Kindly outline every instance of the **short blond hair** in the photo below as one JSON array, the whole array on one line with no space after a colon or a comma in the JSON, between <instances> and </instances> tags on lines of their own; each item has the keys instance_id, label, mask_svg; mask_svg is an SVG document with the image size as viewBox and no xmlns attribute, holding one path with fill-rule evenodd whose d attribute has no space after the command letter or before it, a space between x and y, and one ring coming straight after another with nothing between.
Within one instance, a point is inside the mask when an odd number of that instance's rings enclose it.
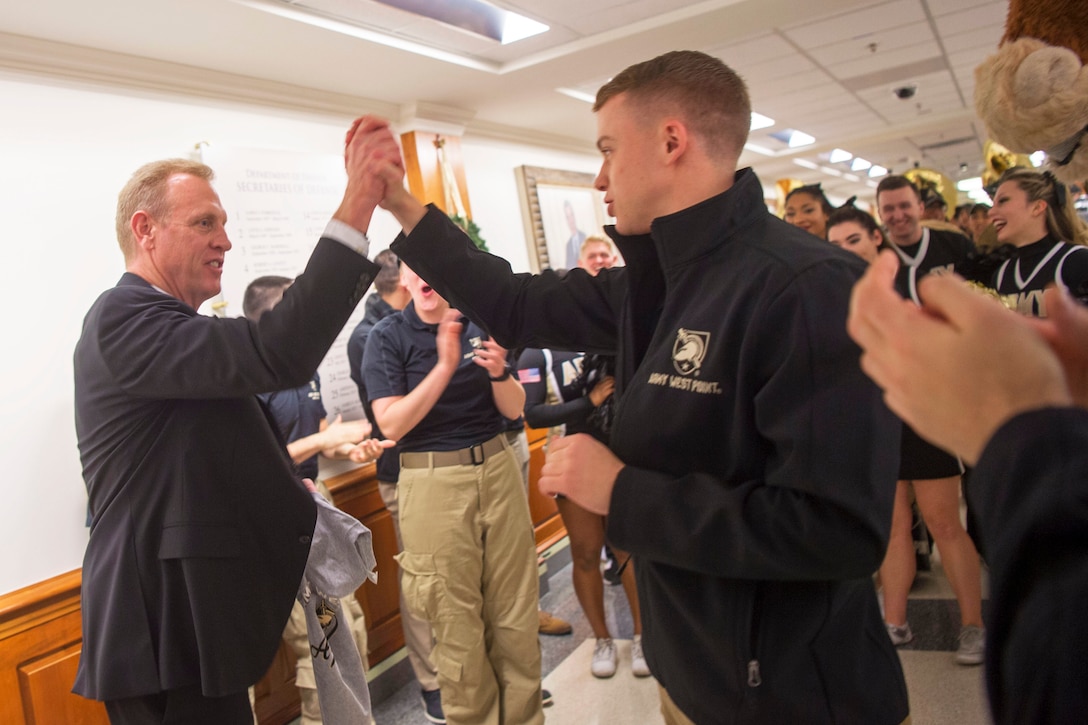
<instances>
[{"instance_id":1,"label":"short blond hair","mask_svg":"<svg viewBox=\"0 0 1088 725\"><path fill-rule=\"evenodd\" d=\"M117 240L127 263L135 253L135 241L130 224L133 215L142 210L154 219L164 219L170 212L167 201L167 181L176 174L187 174L211 182L214 178L214 171L204 163L178 158L150 162L136 170L119 194L115 221Z\"/></svg>"},{"instance_id":2,"label":"short blond hair","mask_svg":"<svg viewBox=\"0 0 1088 725\"><path fill-rule=\"evenodd\" d=\"M691 131L704 140L708 154L715 157L737 159L746 143L751 123L751 103L746 85L739 75L719 59L701 52L688 50L670 52L627 68L614 77L599 89L593 109L596 113L612 98L624 93L636 104L653 117L678 112Z\"/></svg>"},{"instance_id":3,"label":"short blond hair","mask_svg":"<svg viewBox=\"0 0 1088 725\"><path fill-rule=\"evenodd\" d=\"M593 244L602 244L606 245L610 252L614 255L616 251L610 239L599 235L590 235L585 238L580 247L579 252L579 259L581 259L585 254L588 247Z\"/></svg>"}]
</instances>

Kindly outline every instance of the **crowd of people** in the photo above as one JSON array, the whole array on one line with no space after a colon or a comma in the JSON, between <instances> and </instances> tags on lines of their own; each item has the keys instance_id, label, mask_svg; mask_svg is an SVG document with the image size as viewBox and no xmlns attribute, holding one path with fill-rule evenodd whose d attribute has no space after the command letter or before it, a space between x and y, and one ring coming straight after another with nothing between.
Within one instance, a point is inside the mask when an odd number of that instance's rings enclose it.
<instances>
[{"instance_id":1,"label":"crowd of people","mask_svg":"<svg viewBox=\"0 0 1088 725\"><path fill-rule=\"evenodd\" d=\"M254 279L246 295L246 317L221 321L195 311L218 290L229 239L211 168L183 160L155 162L139 169L120 195L116 225L127 273L89 310L75 356L76 426L90 502L91 531L83 572L83 647L74 691L104 702L113 723L251 723L248 689L264 673L286 629L304 659L343 650L352 613L314 585L314 567L357 587L373 565L366 536L351 540L359 565L328 558L335 538L318 493L316 454L372 462L396 527L405 636L427 719L436 723L541 723L551 694L542 690L536 549L526 494L527 459L522 422L552 429L538 486L556 499L570 538L575 592L596 639L591 676L612 677L619 661L602 605L601 549L610 545L633 617L632 674L656 679L665 723L907 723L911 707L895 646L912 640L906 607L913 571L912 499L932 533L961 612L957 662L986 665L990 702L998 723L1068 722L1084 715L1085 635L1078 609L1086 588L1082 472L1088 427L1088 313L1073 300L1088 297L1088 235L1061 183L1048 173L1015 168L1001 179L986 214L996 245L927 224L921 190L901 175L882 179L875 198L881 223L851 203L835 210L817 184L790 192L782 220L767 212L759 179L738 165L752 111L745 83L718 58L679 50L630 67L608 80L595 97L601 170L595 181L615 222L604 237L585 235L573 268L529 275L480 250L445 214L408 193L401 153L387 121L363 116L350 127L345 142L346 192L301 276ZM370 284L377 285L347 352L368 421L326 420L316 368ZM308 696L306 718L336 722L347 707L369 719L369 697L350 697L354 677L339 659L339 688ZM983 628L979 550L960 520L963 466L973 466L967 497L992 574L992 612ZM378 205L392 213L403 232L371 263L366 229ZM223 617L225 599L244 617Z\"/></svg>"}]
</instances>

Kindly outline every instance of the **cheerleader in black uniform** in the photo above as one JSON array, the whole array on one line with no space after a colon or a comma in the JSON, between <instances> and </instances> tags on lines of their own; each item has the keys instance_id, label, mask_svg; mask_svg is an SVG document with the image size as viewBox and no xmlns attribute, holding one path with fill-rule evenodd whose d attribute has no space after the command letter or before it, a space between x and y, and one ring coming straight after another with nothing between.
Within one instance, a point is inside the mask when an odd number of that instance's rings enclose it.
<instances>
[{"instance_id":1,"label":"cheerleader in black uniform","mask_svg":"<svg viewBox=\"0 0 1088 725\"><path fill-rule=\"evenodd\" d=\"M826 241L827 223L833 208L823 192L821 186L817 183L796 188L789 192L786 198L783 219L788 223L798 227Z\"/></svg>"},{"instance_id":2,"label":"cheerleader in black uniform","mask_svg":"<svg viewBox=\"0 0 1088 725\"><path fill-rule=\"evenodd\" d=\"M518 359L518 378L526 392L525 421L534 428L558 428L561 435L588 433L607 445L614 383L612 358L580 353L527 348ZM618 654L606 622L600 554L605 542L606 518L588 511L565 497L558 497L556 502L569 536L573 568L572 579L576 595L596 638L590 673L600 678L612 677L617 670ZM640 612L633 566L628 553L612 548L621 565L620 577L631 611L634 633L631 648L631 669L634 676L645 677L651 673L642 651ZM613 265L616 256L610 241L602 237L592 236L583 241L577 266L594 276Z\"/></svg>"},{"instance_id":3,"label":"cheerleader in black uniform","mask_svg":"<svg viewBox=\"0 0 1088 725\"><path fill-rule=\"evenodd\" d=\"M829 218L827 226L827 238L830 243L854 254L868 263L872 263L882 249L886 247L883 232L871 215L847 202L847 204L835 210Z\"/></svg>"},{"instance_id":4,"label":"cheerleader in black uniform","mask_svg":"<svg viewBox=\"0 0 1088 725\"><path fill-rule=\"evenodd\" d=\"M995 289L1007 306L1023 314L1038 317L1046 317L1042 291L1051 284L1058 284L1083 301L1088 294L1088 229L1076 214L1065 187L1049 173L1015 167L1000 178L989 218L1003 247L1000 253L1007 257L994 272L988 286Z\"/></svg>"},{"instance_id":5,"label":"cheerleader in black uniform","mask_svg":"<svg viewBox=\"0 0 1088 725\"><path fill-rule=\"evenodd\" d=\"M984 659L984 633L981 609L981 570L979 553L960 520L961 465L958 458L925 441L908 426L904 425L900 451L900 467L888 549L879 571L883 594L885 622L889 636L895 645L906 644L914 638L907 617L908 596L916 573L916 560L912 534L911 494L940 554L943 568L959 604L961 625L955 658L960 665L979 665ZM923 205L917 188L903 176L887 176L878 184L877 201L881 217L887 229L886 240L901 260L895 287L903 297L918 302L917 284L924 275L959 271L973 248L970 240L954 232L922 226Z\"/></svg>"}]
</instances>

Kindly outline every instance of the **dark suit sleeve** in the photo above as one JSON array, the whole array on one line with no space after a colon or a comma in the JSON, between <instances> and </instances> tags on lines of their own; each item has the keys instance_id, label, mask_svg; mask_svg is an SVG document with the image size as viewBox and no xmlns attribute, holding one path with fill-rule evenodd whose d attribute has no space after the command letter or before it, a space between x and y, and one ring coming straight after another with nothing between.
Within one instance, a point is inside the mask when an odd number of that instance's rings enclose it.
<instances>
[{"instance_id":1,"label":"dark suit sleeve","mask_svg":"<svg viewBox=\"0 0 1088 725\"><path fill-rule=\"evenodd\" d=\"M377 267L356 252L331 239L321 239L304 272L286 292L282 301L256 324L243 319L220 319L196 315L189 305L142 285L122 285L111 291L111 303L104 305L97 331L103 358L114 380L131 395L150 398L223 398L296 387L309 380L376 273Z\"/></svg>"},{"instance_id":2,"label":"dark suit sleeve","mask_svg":"<svg viewBox=\"0 0 1088 725\"><path fill-rule=\"evenodd\" d=\"M1088 704L1088 656L1088 624L1083 610L1088 597L1088 411L1070 408L1041 410L1019 415L1001 427L987 445L970 480L967 496L985 546L991 577L991 611L988 623L987 680L996 723L1063 723L1083 720Z\"/></svg>"},{"instance_id":3,"label":"dark suit sleeve","mask_svg":"<svg viewBox=\"0 0 1088 725\"><path fill-rule=\"evenodd\" d=\"M409 236L400 235L391 247L411 268L436 289L457 309L481 326L505 348L533 347L615 354L617 347L617 320L626 284L623 270L611 270L593 277L581 269L570 270L563 278L548 270L539 275L514 274L508 262L477 249L466 235L432 205Z\"/></svg>"}]
</instances>

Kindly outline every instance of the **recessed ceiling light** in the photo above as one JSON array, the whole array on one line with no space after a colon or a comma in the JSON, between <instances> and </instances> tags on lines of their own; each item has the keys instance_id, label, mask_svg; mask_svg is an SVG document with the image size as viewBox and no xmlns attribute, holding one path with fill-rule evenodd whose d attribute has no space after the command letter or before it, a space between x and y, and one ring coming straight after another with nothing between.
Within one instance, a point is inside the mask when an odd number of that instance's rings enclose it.
<instances>
[{"instance_id":1,"label":"recessed ceiling light","mask_svg":"<svg viewBox=\"0 0 1088 725\"><path fill-rule=\"evenodd\" d=\"M973 177L961 180L956 185L958 190L966 192L982 189L983 187L983 182L981 177Z\"/></svg>"},{"instance_id":2,"label":"recessed ceiling light","mask_svg":"<svg viewBox=\"0 0 1088 725\"><path fill-rule=\"evenodd\" d=\"M768 134L773 138L785 143L791 148L795 148L805 146L814 143L816 139L812 136L806 133L793 129L785 129L781 131Z\"/></svg>"},{"instance_id":3,"label":"recessed ceiling light","mask_svg":"<svg viewBox=\"0 0 1088 725\"><path fill-rule=\"evenodd\" d=\"M829 162L833 164L847 161L853 158L853 154L843 149L836 148L830 153Z\"/></svg>"},{"instance_id":4,"label":"recessed ceiling light","mask_svg":"<svg viewBox=\"0 0 1088 725\"><path fill-rule=\"evenodd\" d=\"M843 173L839 170L832 167L821 166L819 170L828 175L836 177L842 177Z\"/></svg>"},{"instance_id":5,"label":"recessed ceiling light","mask_svg":"<svg viewBox=\"0 0 1088 725\"><path fill-rule=\"evenodd\" d=\"M818 165L805 159L795 158L792 162L797 165L811 170L815 170L820 169Z\"/></svg>"},{"instance_id":6,"label":"recessed ceiling light","mask_svg":"<svg viewBox=\"0 0 1088 725\"><path fill-rule=\"evenodd\" d=\"M873 165L869 170L868 174L870 178L873 178L883 176L887 174L888 170L881 166L877 165Z\"/></svg>"},{"instance_id":7,"label":"recessed ceiling light","mask_svg":"<svg viewBox=\"0 0 1088 725\"><path fill-rule=\"evenodd\" d=\"M791 134L788 144L790 148L794 148L809 145L814 143L816 139L812 136L803 132L794 130Z\"/></svg>"},{"instance_id":8,"label":"recessed ceiling light","mask_svg":"<svg viewBox=\"0 0 1088 725\"><path fill-rule=\"evenodd\" d=\"M852 171L863 171L872 167L872 163L861 157L855 157L852 162L850 167Z\"/></svg>"},{"instance_id":9,"label":"recessed ceiling light","mask_svg":"<svg viewBox=\"0 0 1088 725\"><path fill-rule=\"evenodd\" d=\"M751 119L750 130L757 130L770 127L776 124L774 120L764 115L753 111L751 114Z\"/></svg>"}]
</instances>

